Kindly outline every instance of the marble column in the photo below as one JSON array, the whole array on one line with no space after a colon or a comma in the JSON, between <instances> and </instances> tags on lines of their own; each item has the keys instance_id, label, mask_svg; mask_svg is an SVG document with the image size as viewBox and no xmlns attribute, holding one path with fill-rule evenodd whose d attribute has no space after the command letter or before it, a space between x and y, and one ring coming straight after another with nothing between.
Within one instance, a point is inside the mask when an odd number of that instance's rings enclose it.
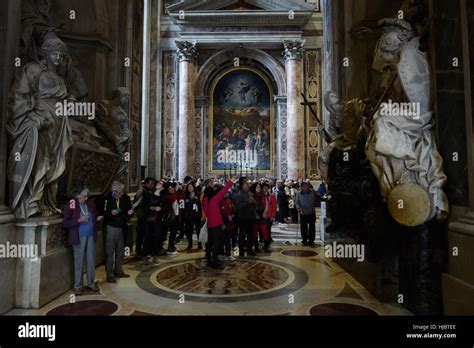
<instances>
[{"instance_id":1,"label":"marble column","mask_svg":"<svg viewBox=\"0 0 474 348\"><path fill-rule=\"evenodd\" d=\"M285 59L285 64L287 79L287 150L288 178L293 179L304 178L305 174L304 157L304 110L301 104L302 100L301 94L303 86L302 69L303 50L304 41L296 40L292 41L285 41L283 55Z\"/></svg>"},{"instance_id":2,"label":"marble column","mask_svg":"<svg viewBox=\"0 0 474 348\"><path fill-rule=\"evenodd\" d=\"M195 123L194 119L195 115L194 85L195 75L195 59L197 56L197 44L184 41L176 41L177 50L179 62L179 120L178 131L179 135L178 142L178 178L181 182L187 176L195 176Z\"/></svg>"}]
</instances>

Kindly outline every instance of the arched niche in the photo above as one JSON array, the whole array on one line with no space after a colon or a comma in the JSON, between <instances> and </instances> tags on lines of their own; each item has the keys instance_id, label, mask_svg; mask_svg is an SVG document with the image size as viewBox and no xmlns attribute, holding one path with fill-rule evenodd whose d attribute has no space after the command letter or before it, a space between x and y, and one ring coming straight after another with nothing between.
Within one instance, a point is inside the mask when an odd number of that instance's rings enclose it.
<instances>
[{"instance_id":1,"label":"arched niche","mask_svg":"<svg viewBox=\"0 0 474 348\"><path fill-rule=\"evenodd\" d=\"M211 84L215 77L221 70L233 65L233 58L248 59L254 63L254 67L259 69L267 75L272 84L274 94L279 96L286 95L286 76L284 67L273 57L269 54L261 50L255 49L225 49L214 54L205 62L199 70L196 80L195 91L195 96L209 96L209 92Z\"/></svg>"},{"instance_id":2,"label":"arched niche","mask_svg":"<svg viewBox=\"0 0 474 348\"><path fill-rule=\"evenodd\" d=\"M287 89L286 74L284 66L274 57L268 53L258 49L236 49L234 48L221 50L210 57L200 68L196 76L195 91L196 109L195 120L197 133L199 136L196 142L196 172L205 177L214 176L210 173L209 156L209 107L211 88L213 83L220 73L234 66L234 58L241 58L241 67L249 67L260 71L268 80L271 87L274 99L273 103L274 113L274 128L275 140L272 151L279 156L273 156L273 172L268 174L268 176L281 177L285 176L287 168L286 163L286 126L287 122L286 107L286 99Z\"/></svg>"}]
</instances>

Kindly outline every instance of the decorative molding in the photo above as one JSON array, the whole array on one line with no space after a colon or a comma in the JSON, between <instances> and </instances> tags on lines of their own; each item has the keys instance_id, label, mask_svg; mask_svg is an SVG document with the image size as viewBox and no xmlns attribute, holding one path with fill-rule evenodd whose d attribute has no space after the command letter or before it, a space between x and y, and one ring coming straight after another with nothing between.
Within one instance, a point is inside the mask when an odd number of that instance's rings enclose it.
<instances>
[{"instance_id":1,"label":"decorative molding","mask_svg":"<svg viewBox=\"0 0 474 348\"><path fill-rule=\"evenodd\" d=\"M181 31L179 34L180 39L185 40L198 42L200 48L210 48L214 49L219 48L223 49L228 48L230 44L245 45L246 48L256 48L261 49L265 48L272 49L280 48L282 40L292 41L293 40L300 40L303 36L304 32L300 30L283 31L279 30L272 31L268 30L262 31L248 31L246 27L239 30L241 28L232 28L232 31L219 31L215 32L199 31Z\"/></svg>"},{"instance_id":2,"label":"decorative molding","mask_svg":"<svg viewBox=\"0 0 474 348\"><path fill-rule=\"evenodd\" d=\"M177 90L178 86L177 53L173 51L163 52L163 62L162 69L163 73L162 78L162 83L165 88L162 103L162 113L161 128L162 132L160 142L161 140L163 154L161 158L162 160L162 173L159 174L165 177L175 177L177 166L176 159L177 143L176 139L177 131L177 123L178 117L177 113L178 109L178 95Z\"/></svg>"},{"instance_id":3,"label":"decorative molding","mask_svg":"<svg viewBox=\"0 0 474 348\"><path fill-rule=\"evenodd\" d=\"M276 106L276 132L277 136L276 147L276 151L277 155L275 156L277 168L276 169L276 176L281 179L285 179L288 175L287 154L287 100L286 96L275 96L274 98Z\"/></svg>"},{"instance_id":4,"label":"decorative molding","mask_svg":"<svg viewBox=\"0 0 474 348\"><path fill-rule=\"evenodd\" d=\"M314 108L320 120L322 120L321 91L321 49L316 49L314 50L309 50L305 52L304 67L304 92L307 99L310 103L316 103ZM306 161L306 177L315 180L320 179L319 162L319 158L322 144L322 140L316 122L314 119L310 109L311 106L305 106L306 123L305 127L306 133L305 145Z\"/></svg>"},{"instance_id":5,"label":"decorative molding","mask_svg":"<svg viewBox=\"0 0 474 348\"><path fill-rule=\"evenodd\" d=\"M228 62L234 57L251 59L259 63L267 69L271 76L268 76L275 81L277 89L274 94L282 95L286 95L287 91L286 78L286 74L284 68L275 58L265 51L256 49L248 49L244 48L239 50L229 49L222 50L217 52L208 59L200 68L197 75L196 79L195 96L202 96L209 94L210 81L218 68Z\"/></svg>"},{"instance_id":6,"label":"decorative molding","mask_svg":"<svg viewBox=\"0 0 474 348\"><path fill-rule=\"evenodd\" d=\"M203 125L203 112L206 107L203 103L199 103L195 101L195 158L195 174L201 176L202 176L202 160L201 162L202 157L203 145L202 147L203 141L202 133Z\"/></svg>"},{"instance_id":7,"label":"decorative molding","mask_svg":"<svg viewBox=\"0 0 474 348\"><path fill-rule=\"evenodd\" d=\"M191 11L195 12L204 11L215 11L220 12L224 9L239 2L239 0L187 0L172 4L166 8L170 14L181 11ZM277 0L246 0L244 2L264 11L277 11L284 10L288 11L291 10L303 12L304 11L311 12L315 10L315 6L309 2L304 2L300 0L287 0L283 1ZM256 12L253 10L251 11L244 11L247 12Z\"/></svg>"},{"instance_id":8,"label":"decorative molding","mask_svg":"<svg viewBox=\"0 0 474 348\"><path fill-rule=\"evenodd\" d=\"M180 41L176 40L175 42L177 47L177 55L180 62L187 61L193 61L197 58L198 54L197 48L197 44L196 42L192 43L188 41Z\"/></svg>"},{"instance_id":9,"label":"decorative molding","mask_svg":"<svg viewBox=\"0 0 474 348\"><path fill-rule=\"evenodd\" d=\"M303 59L304 51L305 51L303 47L305 43L305 40L284 40L283 42L284 48L284 50L282 54L285 60L285 61L292 60L301 60Z\"/></svg>"},{"instance_id":10,"label":"decorative molding","mask_svg":"<svg viewBox=\"0 0 474 348\"><path fill-rule=\"evenodd\" d=\"M193 25L208 26L210 22L214 26L229 26L229 22L234 26L258 26L263 25L296 26L303 26L311 19L315 10L315 6L296 0L279 1L271 0L249 0L245 2L257 9L228 10L227 7L236 3L239 1L219 0L208 1L202 0L191 0L181 2L167 7L168 14L180 25Z\"/></svg>"},{"instance_id":11,"label":"decorative molding","mask_svg":"<svg viewBox=\"0 0 474 348\"><path fill-rule=\"evenodd\" d=\"M65 248L69 245L67 243L68 233L63 228L62 224L53 224L48 226L42 226L41 232L46 234L46 253L48 254L54 251Z\"/></svg>"},{"instance_id":12,"label":"decorative molding","mask_svg":"<svg viewBox=\"0 0 474 348\"><path fill-rule=\"evenodd\" d=\"M207 144L208 134L207 136L208 128L207 126L209 121L209 97L205 96L196 96L195 99L195 103L196 117L195 121L196 133L196 154L195 158L196 162L196 176L206 177L208 173L208 165L206 159L208 155L208 148Z\"/></svg>"},{"instance_id":13,"label":"decorative molding","mask_svg":"<svg viewBox=\"0 0 474 348\"><path fill-rule=\"evenodd\" d=\"M306 0L306 4L307 3L313 6L314 6L314 11L317 12L321 12L321 0Z\"/></svg>"}]
</instances>

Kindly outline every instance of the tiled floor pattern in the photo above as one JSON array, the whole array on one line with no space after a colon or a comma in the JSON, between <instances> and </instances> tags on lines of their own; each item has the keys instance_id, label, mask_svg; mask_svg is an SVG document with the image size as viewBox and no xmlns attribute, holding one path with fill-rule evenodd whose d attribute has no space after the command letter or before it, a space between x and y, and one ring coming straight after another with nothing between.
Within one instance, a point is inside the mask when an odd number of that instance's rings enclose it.
<instances>
[{"instance_id":1,"label":"tiled floor pattern","mask_svg":"<svg viewBox=\"0 0 474 348\"><path fill-rule=\"evenodd\" d=\"M296 226L290 225L282 229L275 225L273 235L275 241L272 245L272 253L260 253L255 257L245 258L226 263L226 269L218 271L206 268L203 251L194 250L188 253L183 250L176 256L164 256L159 258L159 264L144 265L139 259L129 259L124 270L132 277L119 279L117 284L105 283L105 270L103 266L97 269L96 278L101 289L99 293L87 292L83 295L75 297L75 303L71 303L71 292L66 293L42 308L33 310L17 309L10 311L8 315L130 315L136 316L157 315L403 315L411 314L402 307L395 304L383 304L378 301L360 284L330 259L325 258L322 243L317 244L314 248L302 246L297 237L298 232ZM179 244L179 249L183 249L186 244Z\"/></svg>"}]
</instances>

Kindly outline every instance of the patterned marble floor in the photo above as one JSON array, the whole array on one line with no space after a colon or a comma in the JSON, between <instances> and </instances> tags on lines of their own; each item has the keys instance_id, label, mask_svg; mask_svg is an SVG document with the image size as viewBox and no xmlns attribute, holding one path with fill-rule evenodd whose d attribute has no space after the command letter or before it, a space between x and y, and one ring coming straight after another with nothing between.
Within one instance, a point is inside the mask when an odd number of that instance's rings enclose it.
<instances>
[{"instance_id":1,"label":"patterned marble floor","mask_svg":"<svg viewBox=\"0 0 474 348\"><path fill-rule=\"evenodd\" d=\"M124 269L131 277L118 280L117 284L104 283L105 271L103 265L97 269L96 278L101 289L99 293L88 292L75 298L75 303L70 303L71 291L65 294L38 310L14 309L6 315L121 315L125 316L162 315L411 315L408 311L396 304L384 304L379 302L360 284L330 259L325 258L322 243L314 248L300 246L295 225L290 225L283 229L275 228L275 242L270 253L261 253L257 257L240 259L226 264L226 268L220 271L212 270L205 266L204 253L197 250L189 252L182 251L176 256L161 256L158 264L143 265L141 261L135 258L128 259ZM186 244L181 244L178 249L183 249Z\"/></svg>"}]
</instances>

